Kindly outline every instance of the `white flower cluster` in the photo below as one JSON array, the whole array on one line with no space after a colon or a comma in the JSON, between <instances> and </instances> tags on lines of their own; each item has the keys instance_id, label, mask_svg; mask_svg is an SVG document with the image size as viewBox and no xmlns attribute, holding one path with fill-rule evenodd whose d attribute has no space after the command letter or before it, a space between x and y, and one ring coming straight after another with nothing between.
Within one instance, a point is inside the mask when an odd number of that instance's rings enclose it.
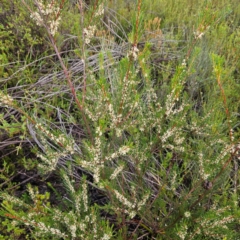
<instances>
[{"instance_id":1,"label":"white flower cluster","mask_svg":"<svg viewBox=\"0 0 240 240\"><path fill-rule=\"evenodd\" d=\"M28 185L28 191L31 198L34 203L36 199L36 194L40 194L39 193L37 189L36 192L36 193L34 191L31 185Z\"/></svg>"},{"instance_id":2,"label":"white flower cluster","mask_svg":"<svg viewBox=\"0 0 240 240\"><path fill-rule=\"evenodd\" d=\"M58 229L50 227L51 226L46 226L45 223L38 221L37 222L34 220L28 219L24 217L21 218L21 219L26 226L31 226L37 228L40 233L46 234L46 233L57 236L63 238L68 238L68 236L67 234L63 233Z\"/></svg>"},{"instance_id":3,"label":"white flower cluster","mask_svg":"<svg viewBox=\"0 0 240 240\"><path fill-rule=\"evenodd\" d=\"M237 155L237 159L240 160L240 143L238 143L230 147L230 151L233 155L234 153L236 157ZM224 152L226 152L225 155L227 154L227 151Z\"/></svg>"},{"instance_id":4,"label":"white flower cluster","mask_svg":"<svg viewBox=\"0 0 240 240\"><path fill-rule=\"evenodd\" d=\"M173 128L167 129L167 130L163 135L161 138L162 143L162 147L167 148L173 150L175 149L176 150L183 153L185 148L180 145L184 142L185 138L181 136L182 129L177 127L175 127ZM174 145L169 143L169 141L168 141L170 137L173 137L173 142L175 143Z\"/></svg>"},{"instance_id":5,"label":"white flower cluster","mask_svg":"<svg viewBox=\"0 0 240 240\"><path fill-rule=\"evenodd\" d=\"M231 144L229 144L225 146L219 154L217 158L216 158L214 162L215 164L219 164L219 162L220 162L224 159L225 159L226 156L232 151L233 147Z\"/></svg>"},{"instance_id":6,"label":"white flower cluster","mask_svg":"<svg viewBox=\"0 0 240 240\"><path fill-rule=\"evenodd\" d=\"M209 28L211 27L209 26L208 26L204 28L203 26L199 26L201 27L195 31L194 30L194 35L195 39L201 39Z\"/></svg>"},{"instance_id":7,"label":"white flower cluster","mask_svg":"<svg viewBox=\"0 0 240 240\"><path fill-rule=\"evenodd\" d=\"M123 146L119 148L119 154L121 155L125 155L130 151L130 147L126 146Z\"/></svg>"},{"instance_id":8,"label":"white flower cluster","mask_svg":"<svg viewBox=\"0 0 240 240\"><path fill-rule=\"evenodd\" d=\"M113 129L114 128L118 120L118 119L114 111L113 106L111 103L108 105L108 107L109 113L112 121L111 125Z\"/></svg>"},{"instance_id":9,"label":"white flower cluster","mask_svg":"<svg viewBox=\"0 0 240 240\"><path fill-rule=\"evenodd\" d=\"M107 159L108 161L116 158L120 156L124 156L125 155L130 151L130 147L128 146L123 146L119 148L117 152L112 153L110 156L106 157L106 161Z\"/></svg>"},{"instance_id":10,"label":"white flower cluster","mask_svg":"<svg viewBox=\"0 0 240 240\"><path fill-rule=\"evenodd\" d=\"M187 232L188 228L186 224L185 224L181 226L181 229L177 232L177 236L178 235L180 239L184 240L187 234Z\"/></svg>"},{"instance_id":11,"label":"white flower cluster","mask_svg":"<svg viewBox=\"0 0 240 240\"><path fill-rule=\"evenodd\" d=\"M54 36L56 33L60 23L61 18L60 15L60 9L57 5L56 7L56 1L51 1L53 2L45 5L42 0L37 0L36 2L37 8L38 6L38 11L31 13L30 17L34 20L35 20L36 24L40 26L44 26L46 24L49 29L50 33Z\"/></svg>"},{"instance_id":12,"label":"white flower cluster","mask_svg":"<svg viewBox=\"0 0 240 240\"><path fill-rule=\"evenodd\" d=\"M88 27L83 29L84 39L86 44L89 44L91 39L91 37L92 39L94 35L96 30L96 26L95 25L93 26L88 26Z\"/></svg>"},{"instance_id":13,"label":"white flower cluster","mask_svg":"<svg viewBox=\"0 0 240 240\"><path fill-rule=\"evenodd\" d=\"M114 190L114 193L117 199L124 205L130 209L135 208L135 205L133 204L129 201L128 200L127 198L126 198L116 190Z\"/></svg>"},{"instance_id":14,"label":"white flower cluster","mask_svg":"<svg viewBox=\"0 0 240 240\"><path fill-rule=\"evenodd\" d=\"M83 233L87 231L88 231L88 224L90 223L90 219L92 214L91 212L90 214L85 216L85 218L82 218L81 221L79 221L76 223L77 229L81 230L82 233L83 231ZM85 235L84 237L84 234L82 234L77 237L80 237L80 239L84 239Z\"/></svg>"},{"instance_id":15,"label":"white flower cluster","mask_svg":"<svg viewBox=\"0 0 240 240\"><path fill-rule=\"evenodd\" d=\"M90 218L90 222L92 226L92 230L94 234L93 237L93 239L97 239L97 229L98 231L97 225L98 227L97 222L96 215L94 214L94 210L93 213L92 213Z\"/></svg>"},{"instance_id":16,"label":"white flower cluster","mask_svg":"<svg viewBox=\"0 0 240 240\"><path fill-rule=\"evenodd\" d=\"M66 134L61 134L57 136L55 135L51 132L44 126L40 123L37 123L35 126L40 132L44 134L46 138L48 138L55 143L56 143L64 149L64 153L67 155L68 154L74 154L75 150L74 148L75 144L75 143L74 139L70 137L65 135Z\"/></svg>"},{"instance_id":17,"label":"white flower cluster","mask_svg":"<svg viewBox=\"0 0 240 240\"><path fill-rule=\"evenodd\" d=\"M135 44L130 50L127 55L127 57L130 59L134 59L132 60L136 61L138 57L139 50Z\"/></svg>"},{"instance_id":18,"label":"white flower cluster","mask_svg":"<svg viewBox=\"0 0 240 240\"><path fill-rule=\"evenodd\" d=\"M199 171L201 176L203 180L207 180L209 178L210 174L207 174L205 171L203 161L204 161L203 158L203 154L201 153L198 154L199 160Z\"/></svg>"},{"instance_id":19,"label":"white flower cluster","mask_svg":"<svg viewBox=\"0 0 240 240\"><path fill-rule=\"evenodd\" d=\"M39 131L42 144L44 145L45 154L38 153L37 156L43 161L44 165L43 164L39 164L40 169L47 172L54 171L56 168L59 159L66 156L74 154L75 150L74 149L75 143L74 139L68 137L64 134L60 134L59 136L56 136L40 123L37 123L35 126L38 131ZM47 139L49 139L55 143L57 143L60 148L61 149L52 149L51 146L52 146L48 141Z\"/></svg>"},{"instance_id":20,"label":"white flower cluster","mask_svg":"<svg viewBox=\"0 0 240 240\"><path fill-rule=\"evenodd\" d=\"M98 16L100 16L104 14L104 6L102 2L98 7L97 11L95 13L96 18Z\"/></svg>"},{"instance_id":21,"label":"white flower cluster","mask_svg":"<svg viewBox=\"0 0 240 240\"><path fill-rule=\"evenodd\" d=\"M65 215L66 214L62 214L64 213L59 210L60 209L55 208L52 208L53 212L53 216L52 214L53 218L53 219L56 223L58 221L62 221L64 219Z\"/></svg>"},{"instance_id":22,"label":"white flower cluster","mask_svg":"<svg viewBox=\"0 0 240 240\"><path fill-rule=\"evenodd\" d=\"M144 206L145 206L146 203L150 196L149 192L148 194L147 192L143 197L141 201L137 204L137 209L139 210Z\"/></svg>"},{"instance_id":23,"label":"white flower cluster","mask_svg":"<svg viewBox=\"0 0 240 240\"><path fill-rule=\"evenodd\" d=\"M60 221L62 222L63 220L65 224L68 228L72 237L72 239L74 239L78 236L76 236L77 228L77 217L75 213L76 212L70 211L63 217L64 218Z\"/></svg>"},{"instance_id":24,"label":"white flower cluster","mask_svg":"<svg viewBox=\"0 0 240 240\"><path fill-rule=\"evenodd\" d=\"M88 197L87 184L85 181L82 185L82 196L84 208L84 211L87 212L88 210Z\"/></svg>"},{"instance_id":25,"label":"white flower cluster","mask_svg":"<svg viewBox=\"0 0 240 240\"><path fill-rule=\"evenodd\" d=\"M63 174L63 178L65 182L65 183L67 186L68 190L70 190L71 194L75 194L75 190L67 174Z\"/></svg>"},{"instance_id":26,"label":"white flower cluster","mask_svg":"<svg viewBox=\"0 0 240 240\"><path fill-rule=\"evenodd\" d=\"M102 236L101 240L110 240L111 239L111 235L105 233L103 237Z\"/></svg>"},{"instance_id":27,"label":"white flower cluster","mask_svg":"<svg viewBox=\"0 0 240 240\"><path fill-rule=\"evenodd\" d=\"M79 163L81 166L82 167L93 173L93 176L95 183L99 183L100 179L100 173L103 166L101 147L101 141L99 136L96 136L95 139L95 144L92 146L91 144L90 146L86 144L86 146L85 146L91 157L89 160L79 159Z\"/></svg>"},{"instance_id":28,"label":"white flower cluster","mask_svg":"<svg viewBox=\"0 0 240 240\"><path fill-rule=\"evenodd\" d=\"M200 223L201 227L205 234L212 235L212 232L215 227L217 229L221 227L223 229L228 229L228 226L225 224L228 224L234 221L235 219L234 217L230 216L225 216L221 215L220 219L217 219L213 221L212 219L203 219L201 218L196 221L198 223ZM215 239L226 239L223 234L215 234ZM201 232L202 231L198 231L197 234L200 234ZM214 213L215 215L215 212Z\"/></svg>"},{"instance_id":29,"label":"white flower cluster","mask_svg":"<svg viewBox=\"0 0 240 240\"><path fill-rule=\"evenodd\" d=\"M74 224L70 224L69 226L71 233L72 239L75 239L76 237L77 226Z\"/></svg>"},{"instance_id":30,"label":"white flower cluster","mask_svg":"<svg viewBox=\"0 0 240 240\"><path fill-rule=\"evenodd\" d=\"M150 87L147 91L146 99L146 103L150 106L148 107L152 106L149 104L153 103L157 103L158 99L157 95L153 87Z\"/></svg>"},{"instance_id":31,"label":"white flower cluster","mask_svg":"<svg viewBox=\"0 0 240 240\"><path fill-rule=\"evenodd\" d=\"M79 164L81 164L82 167L85 168L93 173L93 176L95 183L99 183L100 179L100 174L101 170L104 166L103 164L104 162L102 158L102 146L101 137L103 133L100 127L97 127L95 130L96 135L94 140L94 144L93 145L85 143L87 144L85 146L90 155L91 156L89 161L82 159L80 159Z\"/></svg>"},{"instance_id":32,"label":"white flower cluster","mask_svg":"<svg viewBox=\"0 0 240 240\"><path fill-rule=\"evenodd\" d=\"M174 128L168 129L163 135L161 138L162 143L164 144L169 138L175 134L176 134L177 128L176 127Z\"/></svg>"},{"instance_id":33,"label":"white flower cluster","mask_svg":"<svg viewBox=\"0 0 240 240\"><path fill-rule=\"evenodd\" d=\"M96 183L98 183L100 180L100 171L102 167L103 169L102 157L101 140L100 138L102 134L102 133L99 127L98 129L97 127L96 132L97 136L95 138L95 145L93 151L93 161L92 166L94 175L93 176Z\"/></svg>"},{"instance_id":34,"label":"white flower cluster","mask_svg":"<svg viewBox=\"0 0 240 240\"><path fill-rule=\"evenodd\" d=\"M45 154L45 155L39 153L39 154L36 155L42 160L44 164L39 164L38 166L42 171L47 173L50 172L54 171L56 169L59 158L63 155L59 152L54 152L50 150L47 150Z\"/></svg>"},{"instance_id":35,"label":"white flower cluster","mask_svg":"<svg viewBox=\"0 0 240 240\"><path fill-rule=\"evenodd\" d=\"M111 175L110 178L112 180L114 180L120 172L124 169L124 165L121 165L117 167Z\"/></svg>"},{"instance_id":36,"label":"white flower cluster","mask_svg":"<svg viewBox=\"0 0 240 240\"><path fill-rule=\"evenodd\" d=\"M170 94L167 95L166 104L166 113L165 113L167 117L171 115L173 111L173 109L175 105L174 90L172 90Z\"/></svg>"},{"instance_id":37,"label":"white flower cluster","mask_svg":"<svg viewBox=\"0 0 240 240\"><path fill-rule=\"evenodd\" d=\"M187 105L184 103L183 103L177 108L175 108L176 104L179 100L177 96L176 98L176 89L173 89L170 94L167 95L166 106L166 111L165 115L169 118L170 118L174 115L179 113L182 112Z\"/></svg>"},{"instance_id":38,"label":"white flower cluster","mask_svg":"<svg viewBox=\"0 0 240 240\"><path fill-rule=\"evenodd\" d=\"M187 211L187 212L184 213L184 215L186 218L190 218L191 214L191 213Z\"/></svg>"},{"instance_id":39,"label":"white flower cluster","mask_svg":"<svg viewBox=\"0 0 240 240\"><path fill-rule=\"evenodd\" d=\"M177 132L174 136L174 142L178 145L180 145L184 142L185 138L180 136L179 132Z\"/></svg>"},{"instance_id":40,"label":"white flower cluster","mask_svg":"<svg viewBox=\"0 0 240 240\"><path fill-rule=\"evenodd\" d=\"M186 67L187 66L186 59L183 59L182 63L182 67Z\"/></svg>"},{"instance_id":41,"label":"white flower cluster","mask_svg":"<svg viewBox=\"0 0 240 240\"><path fill-rule=\"evenodd\" d=\"M196 125L198 124L196 122L192 122L191 126L189 128L190 130L199 136L203 136L203 137L205 136L206 137L210 135L209 133L205 132L203 128ZM210 126L206 124L205 127L209 127Z\"/></svg>"},{"instance_id":42,"label":"white flower cluster","mask_svg":"<svg viewBox=\"0 0 240 240\"><path fill-rule=\"evenodd\" d=\"M3 199L13 204L20 206L28 207L28 205L19 199L8 194L4 193L2 193L1 196Z\"/></svg>"},{"instance_id":43,"label":"white flower cluster","mask_svg":"<svg viewBox=\"0 0 240 240\"><path fill-rule=\"evenodd\" d=\"M119 201L120 202L128 208L129 209L124 209L124 212L129 214L130 219L131 218L134 218L136 216L137 212L137 211L141 210L143 206L145 206L146 203L149 198L150 194L151 193L146 193L143 197L141 201L138 202L136 196L133 195L135 195L133 191L132 194L135 198L135 199L132 204L129 200L116 190L114 190L114 193L116 197ZM118 212L118 209L114 209L117 210Z\"/></svg>"},{"instance_id":44,"label":"white flower cluster","mask_svg":"<svg viewBox=\"0 0 240 240\"><path fill-rule=\"evenodd\" d=\"M6 94L4 94L1 90L0 93L0 106L4 107L8 107L12 105L13 101L13 99L10 95Z\"/></svg>"},{"instance_id":45,"label":"white flower cluster","mask_svg":"<svg viewBox=\"0 0 240 240\"><path fill-rule=\"evenodd\" d=\"M171 189L174 193L176 191L177 181L176 182L177 178L177 175L178 177L176 170L173 170L172 174L170 175L172 175L171 178Z\"/></svg>"},{"instance_id":46,"label":"white flower cluster","mask_svg":"<svg viewBox=\"0 0 240 240\"><path fill-rule=\"evenodd\" d=\"M64 233L62 233L59 229L48 227L50 226L46 226L43 222L33 222L32 220L32 225L36 225L35 226L37 225L40 230L45 233L49 233L53 235L58 236L63 238L67 238L69 236Z\"/></svg>"}]
</instances>

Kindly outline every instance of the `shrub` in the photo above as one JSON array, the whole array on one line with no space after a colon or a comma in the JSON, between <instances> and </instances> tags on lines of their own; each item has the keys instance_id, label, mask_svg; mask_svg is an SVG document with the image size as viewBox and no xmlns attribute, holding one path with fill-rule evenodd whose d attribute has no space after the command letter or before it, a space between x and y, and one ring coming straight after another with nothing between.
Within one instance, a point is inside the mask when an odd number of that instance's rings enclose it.
<instances>
[{"instance_id":1,"label":"shrub","mask_svg":"<svg viewBox=\"0 0 240 240\"><path fill-rule=\"evenodd\" d=\"M160 28L162 21L159 17L146 16L148 8L147 1L138 0L135 13L129 10L132 24L127 26L116 21L117 12L111 16L111 9L105 14L104 1L96 1L89 7L80 0L77 4L80 15L79 29L73 38L77 40L69 45L77 48L61 52L61 42L65 38L56 31L75 31L75 27L66 30L60 21L66 10L73 8L65 3L35 1L36 7L22 2L31 14L31 21L46 31L50 43L55 52L55 62L50 68L54 72L40 76L36 74L38 80L25 85L18 85L1 90L2 124L9 135L16 125L22 124L22 129L15 132L22 141L28 141L32 144L30 158L35 163L30 167L27 162L24 166L32 170L36 165L38 169L32 172L43 182L32 181L30 176L22 185L24 194L11 194L11 188L1 192L2 205L0 213L4 221L1 231L6 235L10 233L12 238L24 236L43 239L237 239L239 227L239 178L238 174L239 154L238 110L239 106L236 75L234 67L236 60L234 53L215 46L210 43L227 44L217 36L228 36L227 17L231 15L231 5L227 12L212 2L206 5L194 6L199 17L196 21L195 30L187 29L187 39L179 40L185 36L172 29L165 31ZM231 49L239 37L236 33L231 36L232 44L228 43ZM10 112L14 116L11 122L7 116ZM108 22L103 18L110 15ZM149 6L155 6L154 0Z\"/></svg>"}]
</instances>

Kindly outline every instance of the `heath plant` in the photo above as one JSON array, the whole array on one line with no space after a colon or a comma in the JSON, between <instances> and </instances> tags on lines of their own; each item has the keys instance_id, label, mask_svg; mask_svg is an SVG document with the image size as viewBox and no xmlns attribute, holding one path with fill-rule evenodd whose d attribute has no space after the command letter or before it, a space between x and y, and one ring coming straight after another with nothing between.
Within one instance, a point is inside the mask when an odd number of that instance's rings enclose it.
<instances>
[{"instance_id":1,"label":"heath plant","mask_svg":"<svg viewBox=\"0 0 240 240\"><path fill-rule=\"evenodd\" d=\"M38 169L34 171L36 178L41 179L37 184L29 178L21 185L23 194L17 194L6 189L0 193L1 203L0 213L4 223L3 230L3 240L10 232L12 239L23 236L40 239L237 239L240 225L239 195L239 159L240 154L239 131L239 102L236 91L237 87L233 63L226 56L207 49L215 49L209 42L224 26L224 19L232 12L230 4L227 13L221 8L214 8L214 1L207 1L198 8L199 17L190 38L179 41L179 35L174 39L168 41L167 37L178 33L171 30L165 33L161 28L161 17L146 17L149 1L137 0L131 12L130 27L125 29L117 19L118 13L108 8L112 6L105 1L97 0L90 4L80 0L73 3L79 13L77 36L71 36L79 46L65 55L61 50L59 44L64 37L60 32L65 9L73 9L64 1L45 1L35 0L34 4L21 0L33 22L44 31L55 54L55 61L59 63L55 72L40 76L36 83L0 90L1 122L7 127L9 111L13 115L16 121L24 126L18 134L23 141L28 141L32 159ZM164 67L160 70L156 68L160 61ZM229 70L228 62L232 64ZM214 10L211 15L209 9ZM202 64L197 61L204 60Z\"/></svg>"}]
</instances>

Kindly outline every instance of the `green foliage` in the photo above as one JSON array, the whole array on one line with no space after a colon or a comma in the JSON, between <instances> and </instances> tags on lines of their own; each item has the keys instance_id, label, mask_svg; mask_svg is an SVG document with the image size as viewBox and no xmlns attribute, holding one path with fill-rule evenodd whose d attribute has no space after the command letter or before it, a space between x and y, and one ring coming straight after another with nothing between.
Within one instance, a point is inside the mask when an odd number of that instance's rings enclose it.
<instances>
[{"instance_id":1,"label":"green foliage","mask_svg":"<svg viewBox=\"0 0 240 240\"><path fill-rule=\"evenodd\" d=\"M4 0L0 5L1 33L0 43L1 75L0 104L0 184L1 188L0 197L1 239L147 239L237 239L239 230L239 158L240 154L239 131L239 38L239 6L236 0L204 1L197 3L188 0L180 1L94 1L88 5L75 4L70 1L53 1L50 6L48 1L31 3Z\"/></svg>"},{"instance_id":2,"label":"green foliage","mask_svg":"<svg viewBox=\"0 0 240 240\"><path fill-rule=\"evenodd\" d=\"M34 59L39 55L39 53L46 50L43 45L44 41L43 37L41 33L30 20L28 11L27 13L22 4L18 1L7 1L3 0L0 4L0 17L1 21L0 27L1 31L0 44L0 53L1 65L0 77L4 77L6 78L10 76L22 66L22 62L28 63Z\"/></svg>"}]
</instances>

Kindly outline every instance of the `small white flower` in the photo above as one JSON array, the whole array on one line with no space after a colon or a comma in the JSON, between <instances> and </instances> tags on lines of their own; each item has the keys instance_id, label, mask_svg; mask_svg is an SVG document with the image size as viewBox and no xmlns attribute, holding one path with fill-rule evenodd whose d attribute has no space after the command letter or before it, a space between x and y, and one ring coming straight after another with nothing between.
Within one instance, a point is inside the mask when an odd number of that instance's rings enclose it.
<instances>
[{"instance_id":1,"label":"small white flower","mask_svg":"<svg viewBox=\"0 0 240 240\"><path fill-rule=\"evenodd\" d=\"M191 216L191 213L189 212L185 212L184 215L187 219L188 218Z\"/></svg>"},{"instance_id":2,"label":"small white flower","mask_svg":"<svg viewBox=\"0 0 240 240\"><path fill-rule=\"evenodd\" d=\"M186 59L183 59L182 64L183 67L186 67L187 63L186 65Z\"/></svg>"},{"instance_id":3,"label":"small white flower","mask_svg":"<svg viewBox=\"0 0 240 240\"><path fill-rule=\"evenodd\" d=\"M103 240L108 240L112 237L107 234L103 234L105 235L100 239Z\"/></svg>"}]
</instances>

